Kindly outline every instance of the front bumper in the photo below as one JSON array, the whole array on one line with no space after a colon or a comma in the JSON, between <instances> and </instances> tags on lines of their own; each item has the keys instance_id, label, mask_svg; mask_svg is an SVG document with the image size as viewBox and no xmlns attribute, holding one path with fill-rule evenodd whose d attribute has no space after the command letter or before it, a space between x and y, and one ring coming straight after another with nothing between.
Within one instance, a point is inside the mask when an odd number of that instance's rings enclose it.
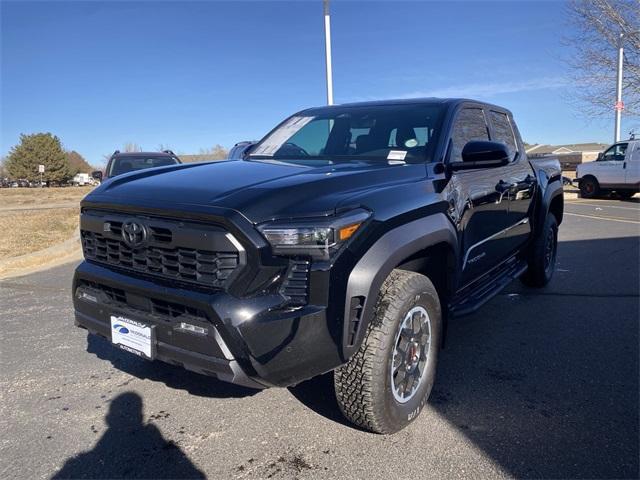
<instances>
[{"instance_id":1,"label":"front bumper","mask_svg":"<svg viewBox=\"0 0 640 480\"><path fill-rule=\"evenodd\" d=\"M152 279L126 273L85 261L76 270L73 283L75 324L111 340L110 316L117 313L156 327L156 358L224 381L257 388L292 385L335 368L343 363L341 344L341 327L330 321L331 315L326 304L313 304L313 300L326 296L312 293L309 304L298 308L283 307L282 296L277 293L265 293L242 299L222 290L210 293L174 286L167 286ZM316 291L327 291L329 282L329 270L311 272L311 282L317 286ZM207 334L197 334L180 328L181 321L207 329ZM78 289L88 290L96 302L78 297Z\"/></svg>"}]
</instances>

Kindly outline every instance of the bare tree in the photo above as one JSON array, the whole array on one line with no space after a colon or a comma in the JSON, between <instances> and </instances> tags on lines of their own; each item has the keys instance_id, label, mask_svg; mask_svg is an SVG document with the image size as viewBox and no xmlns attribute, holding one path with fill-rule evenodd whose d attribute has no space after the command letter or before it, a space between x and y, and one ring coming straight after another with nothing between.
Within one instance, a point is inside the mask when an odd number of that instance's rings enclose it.
<instances>
[{"instance_id":1,"label":"bare tree","mask_svg":"<svg viewBox=\"0 0 640 480\"><path fill-rule=\"evenodd\" d=\"M217 144L209 149L200 149L199 155L208 157L212 159L223 159L227 158L228 150L221 145Z\"/></svg>"},{"instance_id":2,"label":"bare tree","mask_svg":"<svg viewBox=\"0 0 640 480\"><path fill-rule=\"evenodd\" d=\"M615 101L617 51L621 34L625 34L624 41L625 52L624 65L623 98L625 105L624 113L634 115L640 114L640 34L631 33L640 29L640 2L636 0L570 0L568 7L570 25L565 40L575 53L567 60L572 72L575 94L573 98L578 108L590 116L612 115Z\"/></svg>"},{"instance_id":3,"label":"bare tree","mask_svg":"<svg viewBox=\"0 0 640 480\"><path fill-rule=\"evenodd\" d=\"M166 144L160 143L157 147L157 151L162 152L169 150L169 151L173 151L173 148Z\"/></svg>"},{"instance_id":4,"label":"bare tree","mask_svg":"<svg viewBox=\"0 0 640 480\"><path fill-rule=\"evenodd\" d=\"M122 151L125 152L141 152L142 148L137 144L132 142L128 142L123 145L123 147Z\"/></svg>"}]
</instances>

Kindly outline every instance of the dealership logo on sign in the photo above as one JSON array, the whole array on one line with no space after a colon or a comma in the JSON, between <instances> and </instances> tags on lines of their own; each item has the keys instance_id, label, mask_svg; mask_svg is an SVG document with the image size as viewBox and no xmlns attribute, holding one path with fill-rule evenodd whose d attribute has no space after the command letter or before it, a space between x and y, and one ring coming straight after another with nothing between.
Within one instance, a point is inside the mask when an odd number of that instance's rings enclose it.
<instances>
[{"instance_id":1,"label":"dealership logo on sign","mask_svg":"<svg viewBox=\"0 0 640 480\"><path fill-rule=\"evenodd\" d=\"M118 333L123 334L128 334L129 332L129 330L124 326L120 324L116 324L113 326L114 330L118 331Z\"/></svg>"}]
</instances>

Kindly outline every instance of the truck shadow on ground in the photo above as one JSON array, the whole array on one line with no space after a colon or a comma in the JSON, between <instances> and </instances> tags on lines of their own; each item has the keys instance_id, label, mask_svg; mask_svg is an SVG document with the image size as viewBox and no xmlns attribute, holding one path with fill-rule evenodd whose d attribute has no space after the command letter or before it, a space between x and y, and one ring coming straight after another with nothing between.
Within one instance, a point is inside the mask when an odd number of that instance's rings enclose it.
<instances>
[{"instance_id":1,"label":"truck shadow on ground","mask_svg":"<svg viewBox=\"0 0 640 480\"><path fill-rule=\"evenodd\" d=\"M99 478L109 478L202 479L206 478L205 474L197 468L174 442L165 440L157 427L151 423L143 423L142 398L134 392L125 392L113 399L106 417L108 428L92 450L77 455L68 459L60 470L53 475L52 479Z\"/></svg>"},{"instance_id":2,"label":"truck shadow on ground","mask_svg":"<svg viewBox=\"0 0 640 480\"><path fill-rule=\"evenodd\" d=\"M212 398L237 398L251 396L260 392L261 390L244 387L220 381L215 378L195 373L173 365L158 361L151 362L137 357L114 346L107 340L97 335L87 334L87 352L95 355L100 359L109 361L116 369L138 378L162 382L170 388L187 391L193 395Z\"/></svg>"},{"instance_id":3,"label":"truck shadow on ground","mask_svg":"<svg viewBox=\"0 0 640 480\"><path fill-rule=\"evenodd\" d=\"M320 415L335 422L354 429L364 431L347 420L342 414L339 408L335 395L333 372L329 372L288 388L289 392L299 401L308 408Z\"/></svg>"},{"instance_id":4,"label":"truck shadow on ground","mask_svg":"<svg viewBox=\"0 0 640 480\"><path fill-rule=\"evenodd\" d=\"M638 267L640 254L638 236L566 242L560 244L558 270L551 284L542 290L528 289L515 282L502 294L495 298L474 315L453 320L449 326L447 344L440 356L437 379L425 412L404 435L417 438L430 428L430 422L445 421L469 439L510 476L521 478L639 478L639 324L640 312ZM344 424L333 395L331 376L324 375L291 389L292 394L308 407L329 419ZM617 272L615 277L601 278L597 272Z\"/></svg>"}]
</instances>

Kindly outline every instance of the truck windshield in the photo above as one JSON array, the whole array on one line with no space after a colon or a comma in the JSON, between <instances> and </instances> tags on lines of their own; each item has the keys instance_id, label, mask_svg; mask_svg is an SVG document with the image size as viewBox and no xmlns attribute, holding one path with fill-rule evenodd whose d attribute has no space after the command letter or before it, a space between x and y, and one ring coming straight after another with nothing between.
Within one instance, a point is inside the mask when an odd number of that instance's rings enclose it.
<instances>
[{"instance_id":1,"label":"truck windshield","mask_svg":"<svg viewBox=\"0 0 640 480\"><path fill-rule=\"evenodd\" d=\"M287 119L255 146L249 155L249 159L269 159L295 161L323 160L350 161L359 160L378 161L390 164L401 163L420 163L431 161L434 147L439 134L444 108L442 104L387 104L383 105L328 107L307 110Z\"/></svg>"},{"instance_id":2,"label":"truck windshield","mask_svg":"<svg viewBox=\"0 0 640 480\"><path fill-rule=\"evenodd\" d=\"M108 177L119 175L133 171L156 167L174 165L180 163L176 158L164 155L163 156L137 155L128 155L126 156L114 158L111 163L110 171L108 173Z\"/></svg>"}]
</instances>

